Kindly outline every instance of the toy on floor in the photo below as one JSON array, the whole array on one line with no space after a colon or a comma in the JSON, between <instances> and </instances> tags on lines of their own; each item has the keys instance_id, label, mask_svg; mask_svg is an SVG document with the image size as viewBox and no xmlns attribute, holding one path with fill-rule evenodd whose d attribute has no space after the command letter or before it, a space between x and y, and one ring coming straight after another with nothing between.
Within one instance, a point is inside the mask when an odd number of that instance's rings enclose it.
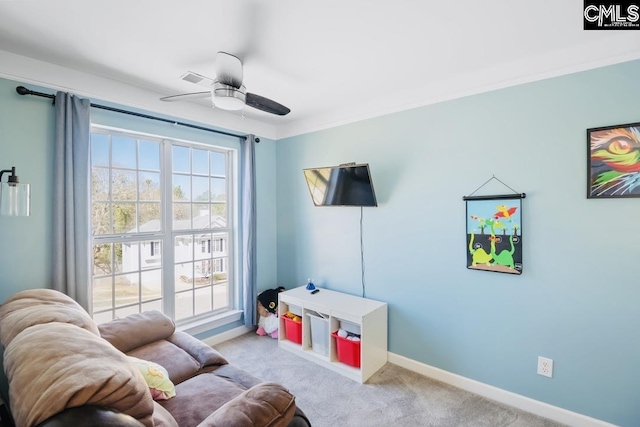
<instances>
[{"instance_id":1,"label":"toy on floor","mask_svg":"<svg viewBox=\"0 0 640 427\"><path fill-rule=\"evenodd\" d=\"M261 336L268 335L274 338L278 338L279 321L277 313L278 297L279 293L285 290L284 286L273 289L269 289L264 291L258 295L257 309L259 321L256 333Z\"/></svg>"}]
</instances>

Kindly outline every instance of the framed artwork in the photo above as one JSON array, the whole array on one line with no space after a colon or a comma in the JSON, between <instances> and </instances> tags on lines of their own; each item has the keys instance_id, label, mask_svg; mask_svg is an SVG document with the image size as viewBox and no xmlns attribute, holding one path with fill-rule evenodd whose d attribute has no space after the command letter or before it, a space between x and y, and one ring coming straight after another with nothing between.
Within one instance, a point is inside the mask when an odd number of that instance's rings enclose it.
<instances>
[{"instance_id":1,"label":"framed artwork","mask_svg":"<svg viewBox=\"0 0 640 427\"><path fill-rule=\"evenodd\" d=\"M465 197L466 205L466 236L467 268L471 269L520 275L522 271L522 238L523 234L522 221L522 199L524 195L510 195L469 197Z\"/></svg>"},{"instance_id":2,"label":"framed artwork","mask_svg":"<svg viewBox=\"0 0 640 427\"><path fill-rule=\"evenodd\" d=\"M627 198L640 197L640 123L628 124L587 129L587 142L588 146L587 167L588 174L587 191L587 198Z\"/></svg>"}]
</instances>

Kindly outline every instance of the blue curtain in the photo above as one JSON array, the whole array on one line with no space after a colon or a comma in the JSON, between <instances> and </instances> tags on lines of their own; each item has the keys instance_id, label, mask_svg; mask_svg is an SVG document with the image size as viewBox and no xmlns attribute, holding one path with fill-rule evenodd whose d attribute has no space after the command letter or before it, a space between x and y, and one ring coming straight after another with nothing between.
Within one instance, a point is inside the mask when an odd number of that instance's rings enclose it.
<instances>
[{"instance_id":1,"label":"blue curtain","mask_svg":"<svg viewBox=\"0 0 640 427\"><path fill-rule=\"evenodd\" d=\"M82 99L64 92L58 92L55 99L56 129L54 154L53 201L53 239L54 245L53 276L53 288L70 296L87 310L89 305L90 273L90 212L89 201L90 184L89 173L90 163L89 152L90 130L90 100Z\"/></svg>"},{"instance_id":2,"label":"blue curtain","mask_svg":"<svg viewBox=\"0 0 640 427\"><path fill-rule=\"evenodd\" d=\"M256 312L257 297L256 229L255 171L255 135L248 135L246 139L241 141L242 187L241 201L242 247L242 277L244 324L247 328L257 325Z\"/></svg>"}]
</instances>

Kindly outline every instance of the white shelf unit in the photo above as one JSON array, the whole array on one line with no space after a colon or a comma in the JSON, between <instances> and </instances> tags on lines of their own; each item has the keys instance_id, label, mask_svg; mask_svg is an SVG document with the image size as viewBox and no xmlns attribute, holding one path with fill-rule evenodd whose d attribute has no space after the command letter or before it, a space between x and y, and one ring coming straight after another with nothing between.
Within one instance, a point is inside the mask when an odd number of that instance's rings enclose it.
<instances>
[{"instance_id":1,"label":"white shelf unit","mask_svg":"<svg viewBox=\"0 0 640 427\"><path fill-rule=\"evenodd\" d=\"M387 304L382 302L323 289L313 295L303 286L279 293L278 311L280 322L280 331L278 341L279 347L301 356L316 363L361 383L365 382L387 362ZM337 330L342 320L358 325L361 331L360 354L360 368L351 366L338 360L336 338L332 337L331 333ZM327 336L320 339L326 338L329 345L329 351L327 356L314 351L312 347L310 319L306 314L311 311L328 316ZM286 339L284 314L289 311L291 306L296 307L301 310L302 325L302 345Z\"/></svg>"}]
</instances>

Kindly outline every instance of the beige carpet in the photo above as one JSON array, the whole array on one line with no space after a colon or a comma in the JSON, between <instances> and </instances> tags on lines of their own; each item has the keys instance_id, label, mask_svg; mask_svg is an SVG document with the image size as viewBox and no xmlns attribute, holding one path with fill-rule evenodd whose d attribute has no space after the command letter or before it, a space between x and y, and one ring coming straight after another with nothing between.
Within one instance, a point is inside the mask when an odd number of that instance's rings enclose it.
<instances>
[{"instance_id":1,"label":"beige carpet","mask_svg":"<svg viewBox=\"0 0 640 427\"><path fill-rule=\"evenodd\" d=\"M214 346L232 364L264 380L281 383L295 395L297 403L305 412L315 427L411 426L490 427L555 427L561 424L488 400L476 395L427 378L392 364L388 364L379 371L365 384L360 384L284 350L278 349L277 340L250 333Z\"/></svg>"}]
</instances>

